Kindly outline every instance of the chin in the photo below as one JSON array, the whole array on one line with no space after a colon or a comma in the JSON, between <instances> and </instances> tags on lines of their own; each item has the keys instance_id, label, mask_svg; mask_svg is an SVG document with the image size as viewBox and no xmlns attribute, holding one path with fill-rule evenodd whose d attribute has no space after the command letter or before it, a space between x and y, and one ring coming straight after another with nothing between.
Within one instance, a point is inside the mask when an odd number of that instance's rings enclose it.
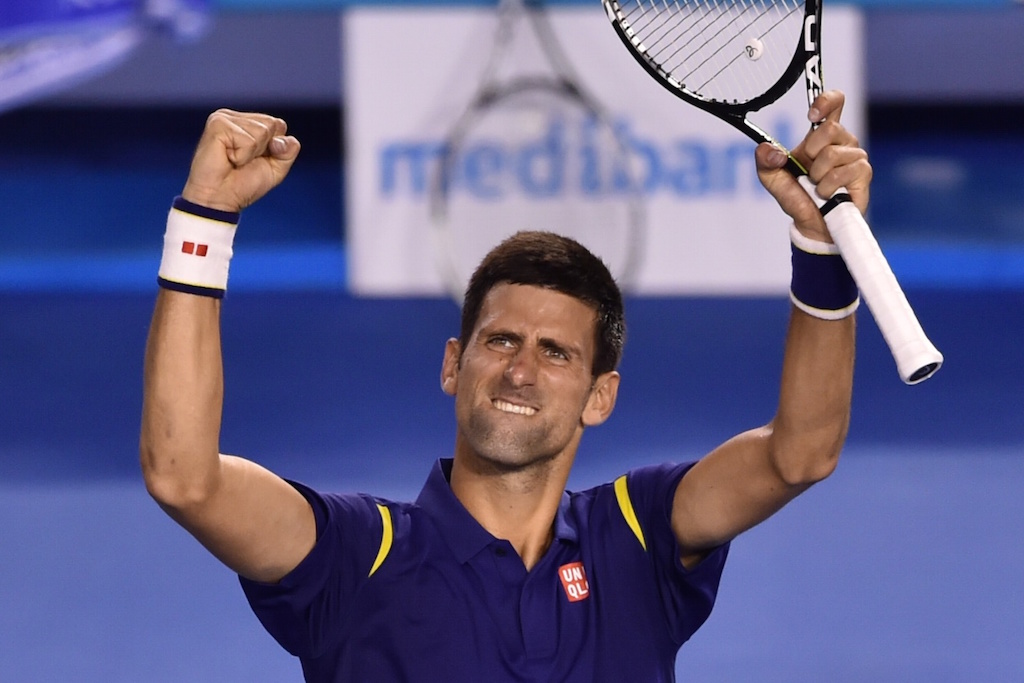
<instances>
[{"instance_id":1,"label":"chin","mask_svg":"<svg viewBox=\"0 0 1024 683\"><path fill-rule=\"evenodd\" d=\"M511 445L507 439L502 439L497 442L487 442L474 444L470 442L470 451L481 465L502 472L513 472L526 470L556 460L559 450L534 447L530 448Z\"/></svg>"},{"instance_id":2,"label":"chin","mask_svg":"<svg viewBox=\"0 0 1024 683\"><path fill-rule=\"evenodd\" d=\"M534 418L517 418L512 425L505 420L494 420L486 414L474 413L460 424L460 437L467 451L481 466L504 472L522 471L556 460L566 449L572 441L572 433L557 439L551 431L550 425L539 421L531 425L523 422Z\"/></svg>"}]
</instances>

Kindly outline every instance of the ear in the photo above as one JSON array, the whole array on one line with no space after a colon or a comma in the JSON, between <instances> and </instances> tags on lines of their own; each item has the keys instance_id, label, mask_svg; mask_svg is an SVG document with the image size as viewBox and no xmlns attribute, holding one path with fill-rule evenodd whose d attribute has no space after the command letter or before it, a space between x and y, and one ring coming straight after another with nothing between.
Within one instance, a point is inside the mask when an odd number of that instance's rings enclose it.
<instances>
[{"instance_id":1,"label":"ear","mask_svg":"<svg viewBox=\"0 0 1024 683\"><path fill-rule=\"evenodd\" d=\"M581 419L584 426L596 426L602 424L611 414L615 406L620 379L619 372L612 371L600 375L595 381L588 398Z\"/></svg>"},{"instance_id":2,"label":"ear","mask_svg":"<svg viewBox=\"0 0 1024 683\"><path fill-rule=\"evenodd\" d=\"M457 390L459 363L461 352L461 346L456 338L451 338L446 342L440 378L441 387L444 392L449 395L454 396Z\"/></svg>"}]
</instances>

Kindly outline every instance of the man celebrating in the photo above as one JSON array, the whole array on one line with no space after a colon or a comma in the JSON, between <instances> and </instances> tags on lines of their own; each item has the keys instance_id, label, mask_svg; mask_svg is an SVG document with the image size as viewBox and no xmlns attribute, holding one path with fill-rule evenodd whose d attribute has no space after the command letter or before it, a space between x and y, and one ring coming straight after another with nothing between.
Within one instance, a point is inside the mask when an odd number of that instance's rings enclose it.
<instances>
[{"instance_id":1,"label":"man celebrating","mask_svg":"<svg viewBox=\"0 0 1024 683\"><path fill-rule=\"evenodd\" d=\"M454 398L456 429L453 458L438 460L416 502L403 504L366 495L322 493L283 479L250 461L219 453L223 388L218 316L239 212L284 180L300 149L282 120L221 109L209 118L184 188L169 214L157 301L147 349L141 456L147 488L162 507L237 574L256 614L281 645L299 658L309 682L673 681L676 652L711 613L730 541L833 472L846 434L851 400L857 291L813 203L784 169L786 154L766 144L755 150L759 178L794 223L793 309L787 336L777 412L771 422L735 436L695 463L638 468L607 484L575 494L564 490L584 429L604 423L615 407L625 326L621 293L602 262L577 243L550 233L521 232L494 248L475 271L466 293L459 336L446 341L441 368L441 389ZM794 151L824 195L844 185L864 212L872 173L866 154L839 121L845 97L835 90L818 96L809 113L816 126Z\"/></svg>"}]
</instances>

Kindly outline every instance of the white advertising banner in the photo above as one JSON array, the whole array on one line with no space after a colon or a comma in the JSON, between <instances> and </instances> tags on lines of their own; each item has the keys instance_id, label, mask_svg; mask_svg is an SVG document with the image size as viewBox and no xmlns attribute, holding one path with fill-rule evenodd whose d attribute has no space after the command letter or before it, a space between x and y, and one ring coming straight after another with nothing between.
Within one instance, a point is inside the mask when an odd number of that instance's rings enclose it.
<instances>
[{"instance_id":1,"label":"white advertising banner","mask_svg":"<svg viewBox=\"0 0 1024 683\"><path fill-rule=\"evenodd\" d=\"M495 11L484 8L393 8L353 7L343 16L343 52L345 96L347 236L350 286L355 294L372 296L441 295L447 292L438 268L437 241L431 233L430 190L443 142L478 87L494 39ZM552 8L548 13L556 35L584 86L602 102L642 165L642 202L646 216L642 250L630 289L635 293L654 295L777 295L787 291L789 275L788 221L757 181L753 160L754 143L729 125L673 96L646 74L624 48L599 6ZM864 140L864 102L862 20L856 7L828 6L822 23L826 87L840 88L848 94L843 123ZM785 98L750 117L786 145L794 145L807 129L805 93L801 82Z\"/></svg>"}]
</instances>

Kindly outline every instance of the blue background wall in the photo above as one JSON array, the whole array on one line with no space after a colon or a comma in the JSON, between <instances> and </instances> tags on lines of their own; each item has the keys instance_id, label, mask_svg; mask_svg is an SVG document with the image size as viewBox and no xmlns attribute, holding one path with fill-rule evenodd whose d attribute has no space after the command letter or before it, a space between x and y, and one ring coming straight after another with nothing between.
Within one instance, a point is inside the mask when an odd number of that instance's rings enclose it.
<instances>
[{"instance_id":1,"label":"blue background wall","mask_svg":"<svg viewBox=\"0 0 1024 683\"><path fill-rule=\"evenodd\" d=\"M451 405L436 387L443 341L457 329L457 307L444 300L355 300L344 292L340 63L337 16L324 5L241 5L231 0L201 42L183 46L155 37L110 72L0 118L0 444L0 681L298 681L299 669L259 628L233 578L147 499L136 467L142 357L166 205L182 184L192 149L208 110L222 105L282 112L305 142L303 158L286 185L246 213L224 314L227 391L223 447L315 485L402 498L414 497L432 460L451 449ZM679 657L680 680L795 682L846 681L1024 681L1024 497L1024 356L1019 339L1024 327L1024 179L1018 162L1024 150L1023 8L991 4L870 3L867 16L870 149L876 171L872 222L928 331L946 355L947 367L920 387L902 387L869 315L861 316L854 416L848 447L838 473L734 545L716 612ZM622 401L610 423L587 434L572 487L598 483L640 463L696 458L725 438L771 417L788 304L774 299L634 299L628 305L631 328ZM935 64L955 66L944 81Z\"/></svg>"}]
</instances>

